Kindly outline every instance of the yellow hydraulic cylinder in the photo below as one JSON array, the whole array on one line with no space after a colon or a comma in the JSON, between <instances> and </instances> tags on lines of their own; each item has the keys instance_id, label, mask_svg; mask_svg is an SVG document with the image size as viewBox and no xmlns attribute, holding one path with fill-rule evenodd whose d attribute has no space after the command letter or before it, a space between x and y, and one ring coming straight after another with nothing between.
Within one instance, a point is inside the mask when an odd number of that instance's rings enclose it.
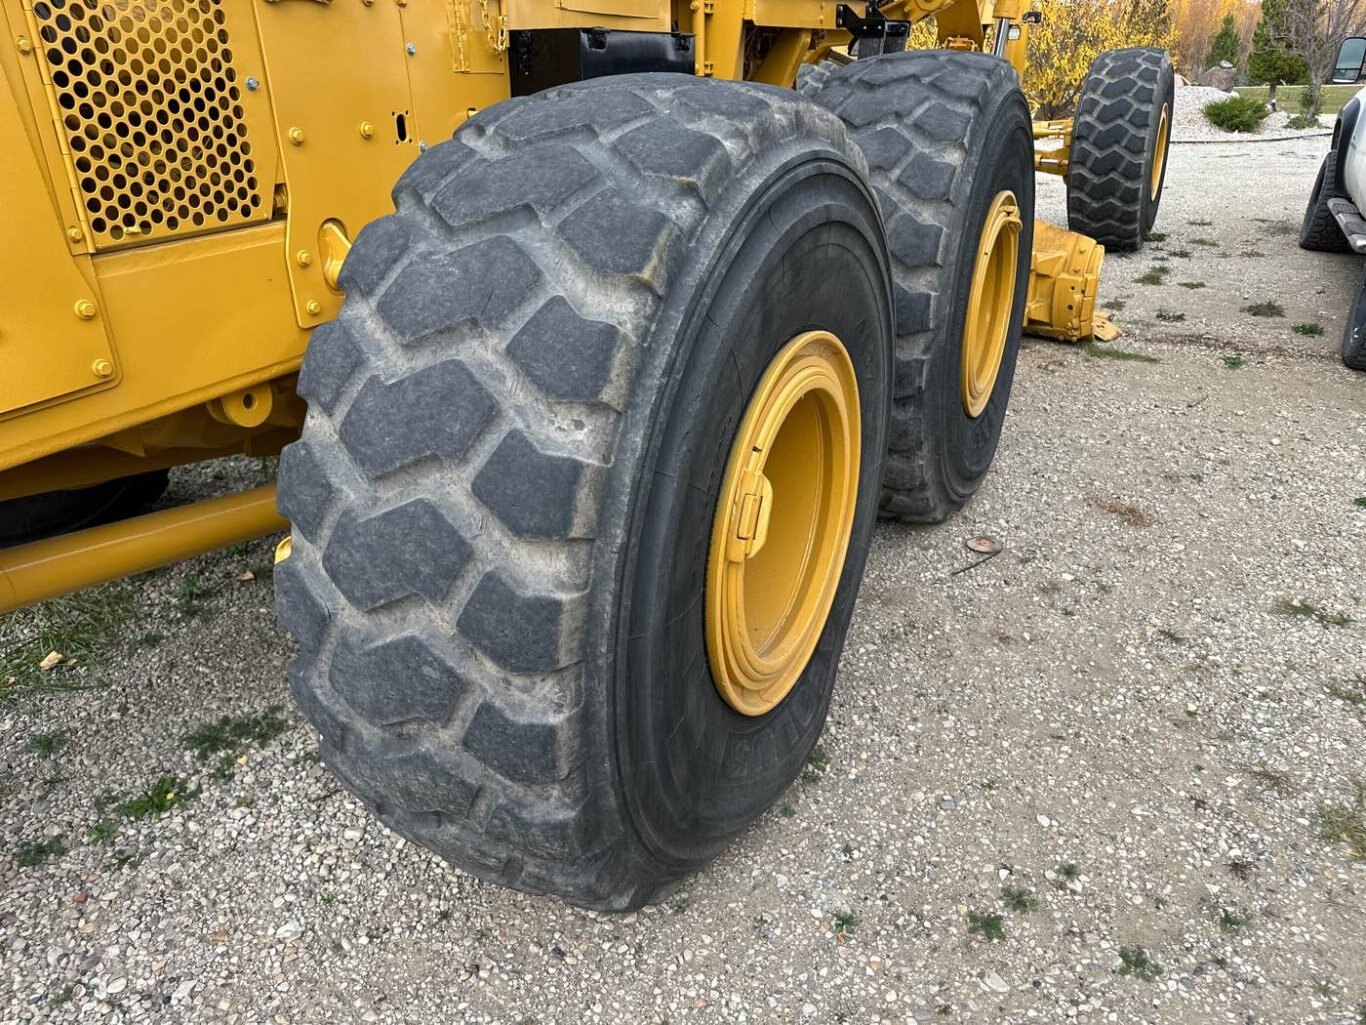
<instances>
[{"instance_id":1,"label":"yellow hydraulic cylinder","mask_svg":"<svg viewBox=\"0 0 1366 1025\"><path fill-rule=\"evenodd\" d=\"M276 510L276 490L274 485L136 517L0 551L0 613L238 543L290 528Z\"/></svg>"}]
</instances>

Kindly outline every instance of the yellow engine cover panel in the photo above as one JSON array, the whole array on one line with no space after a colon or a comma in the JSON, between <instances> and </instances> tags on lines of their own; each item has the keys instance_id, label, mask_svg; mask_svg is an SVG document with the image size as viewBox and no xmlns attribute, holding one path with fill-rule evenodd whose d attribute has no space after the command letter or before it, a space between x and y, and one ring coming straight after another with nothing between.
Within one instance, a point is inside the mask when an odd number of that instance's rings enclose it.
<instances>
[{"instance_id":1,"label":"yellow engine cover panel","mask_svg":"<svg viewBox=\"0 0 1366 1025\"><path fill-rule=\"evenodd\" d=\"M31 147L13 144L25 138L12 91L6 78L0 74L0 138L9 142L0 165L0 210L5 211L7 239L0 247L0 281L4 281L4 298L0 305L0 418L19 409L114 380L117 370L97 295L69 253L64 228L49 200L49 193Z\"/></svg>"},{"instance_id":2,"label":"yellow engine cover panel","mask_svg":"<svg viewBox=\"0 0 1366 1025\"><path fill-rule=\"evenodd\" d=\"M250 33L250 21L230 25L223 0L38 0L25 6L30 27L39 42L35 55L64 151L84 229L96 250L259 222L270 217L271 167L259 168L243 105L243 86L233 57L239 34Z\"/></svg>"}]
</instances>

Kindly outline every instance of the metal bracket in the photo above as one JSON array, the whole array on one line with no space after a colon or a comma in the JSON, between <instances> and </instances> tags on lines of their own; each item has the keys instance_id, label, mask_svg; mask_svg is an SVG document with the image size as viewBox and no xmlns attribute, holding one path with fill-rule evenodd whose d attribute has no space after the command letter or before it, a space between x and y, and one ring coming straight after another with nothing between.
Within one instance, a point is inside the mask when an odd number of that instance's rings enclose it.
<instances>
[{"instance_id":1,"label":"metal bracket","mask_svg":"<svg viewBox=\"0 0 1366 1025\"><path fill-rule=\"evenodd\" d=\"M867 17L860 17L848 4L837 4L835 15L836 27L846 30L855 40L875 39L883 42L876 52L898 52L905 49L910 30L910 22L887 19L873 4L867 5Z\"/></svg>"}]
</instances>

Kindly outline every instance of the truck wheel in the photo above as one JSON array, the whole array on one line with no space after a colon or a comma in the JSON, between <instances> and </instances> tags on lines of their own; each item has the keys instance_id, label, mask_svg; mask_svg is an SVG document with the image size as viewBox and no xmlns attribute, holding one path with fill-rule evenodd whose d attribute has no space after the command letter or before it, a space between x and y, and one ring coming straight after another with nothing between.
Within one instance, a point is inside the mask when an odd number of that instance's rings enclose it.
<instances>
[{"instance_id":1,"label":"truck wheel","mask_svg":"<svg viewBox=\"0 0 1366 1025\"><path fill-rule=\"evenodd\" d=\"M893 261L898 333L891 450L881 503L884 515L909 522L940 522L962 506L981 484L995 454L1013 380L1029 279L1034 217L1031 116L1012 67L1003 61L983 54L915 51L860 60L834 73L814 99L841 117L866 156L885 219Z\"/></svg>"},{"instance_id":2,"label":"truck wheel","mask_svg":"<svg viewBox=\"0 0 1366 1025\"><path fill-rule=\"evenodd\" d=\"M1351 369L1366 371L1366 278L1362 282L1354 298L1346 320L1342 343L1342 359L1345 365Z\"/></svg>"},{"instance_id":3,"label":"truck wheel","mask_svg":"<svg viewBox=\"0 0 1366 1025\"><path fill-rule=\"evenodd\" d=\"M804 63L798 67L795 88L799 94L808 98L813 97L823 88L830 75L838 71L841 65L834 60L826 59L814 64Z\"/></svg>"},{"instance_id":4,"label":"truck wheel","mask_svg":"<svg viewBox=\"0 0 1366 1025\"><path fill-rule=\"evenodd\" d=\"M1128 48L1101 53L1095 58L1083 83L1077 107L1067 180L1068 225L1072 230L1092 237L1108 249L1118 252L1138 250L1154 225L1163 192L1174 104L1174 71L1167 51L1153 48Z\"/></svg>"},{"instance_id":5,"label":"truck wheel","mask_svg":"<svg viewBox=\"0 0 1366 1025\"><path fill-rule=\"evenodd\" d=\"M1302 222L1299 239L1300 248L1311 251L1334 252L1351 252L1351 247L1328 206L1328 201L1340 195L1336 181L1337 152L1331 150L1324 158L1317 175Z\"/></svg>"},{"instance_id":6,"label":"truck wheel","mask_svg":"<svg viewBox=\"0 0 1366 1025\"><path fill-rule=\"evenodd\" d=\"M136 514L159 498L168 485L168 470L158 470L79 489L48 492L0 502L0 549L111 522Z\"/></svg>"},{"instance_id":7,"label":"truck wheel","mask_svg":"<svg viewBox=\"0 0 1366 1025\"><path fill-rule=\"evenodd\" d=\"M292 555L276 568L278 615L302 649L290 672L293 694L321 733L323 758L387 825L477 876L601 909L630 909L713 857L792 784L821 732L873 528L886 449L893 341L890 273L877 207L857 152L837 120L788 91L660 74L603 78L497 104L416 161L395 187L396 212L361 231L341 275L347 296L338 320L314 332L299 384L310 407L302 438L282 454L279 509L293 522Z\"/></svg>"}]
</instances>

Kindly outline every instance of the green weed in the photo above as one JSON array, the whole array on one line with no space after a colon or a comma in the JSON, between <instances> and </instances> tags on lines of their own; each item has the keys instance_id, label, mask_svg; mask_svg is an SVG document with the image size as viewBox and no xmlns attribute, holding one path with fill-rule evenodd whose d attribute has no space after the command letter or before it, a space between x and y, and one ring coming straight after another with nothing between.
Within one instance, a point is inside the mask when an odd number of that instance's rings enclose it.
<instances>
[{"instance_id":1,"label":"green weed","mask_svg":"<svg viewBox=\"0 0 1366 1025\"><path fill-rule=\"evenodd\" d=\"M1015 886L1006 886L1001 889L1001 897L1003 901L1010 910L1018 914L1027 914L1036 911L1041 905L1039 899L1027 888Z\"/></svg>"},{"instance_id":2,"label":"green weed","mask_svg":"<svg viewBox=\"0 0 1366 1025\"><path fill-rule=\"evenodd\" d=\"M19 868L33 868L41 865L51 858L60 857L68 852L68 848L62 835L22 842L15 848L14 861Z\"/></svg>"},{"instance_id":3,"label":"green weed","mask_svg":"<svg viewBox=\"0 0 1366 1025\"><path fill-rule=\"evenodd\" d=\"M1163 966L1151 958L1145 948L1136 945L1121 947L1118 953L1122 963L1117 973L1122 976L1131 976L1146 981L1153 982L1165 972Z\"/></svg>"},{"instance_id":4,"label":"green weed","mask_svg":"<svg viewBox=\"0 0 1366 1025\"><path fill-rule=\"evenodd\" d=\"M1342 612L1329 612L1306 601L1280 599L1272 606L1272 611L1281 615L1297 618L1311 618L1324 625L1339 627L1349 627L1356 621L1349 615Z\"/></svg>"},{"instance_id":5,"label":"green weed","mask_svg":"<svg viewBox=\"0 0 1366 1025\"><path fill-rule=\"evenodd\" d=\"M161 777L150 787L139 794L115 806L114 811L123 818L137 820L159 815L185 802L196 799L200 794L200 788L193 788L186 782L174 776L166 775Z\"/></svg>"},{"instance_id":6,"label":"green weed","mask_svg":"<svg viewBox=\"0 0 1366 1025\"><path fill-rule=\"evenodd\" d=\"M1158 321L1170 323L1177 323L1186 320L1184 313L1165 310L1158 310L1155 316Z\"/></svg>"},{"instance_id":7,"label":"green weed","mask_svg":"<svg viewBox=\"0 0 1366 1025\"><path fill-rule=\"evenodd\" d=\"M1151 267L1136 279L1136 283L1147 285L1160 285L1164 283L1166 278L1171 272L1170 267L1158 264Z\"/></svg>"},{"instance_id":8,"label":"green weed","mask_svg":"<svg viewBox=\"0 0 1366 1025\"><path fill-rule=\"evenodd\" d=\"M1149 355L1116 348L1109 345L1102 345L1095 342L1087 342L1082 347L1083 353L1088 357L1155 364L1162 363L1160 359Z\"/></svg>"},{"instance_id":9,"label":"green weed","mask_svg":"<svg viewBox=\"0 0 1366 1025\"><path fill-rule=\"evenodd\" d=\"M1190 290L1202 289L1207 287L1205 282L1201 281L1192 281L1188 282L1179 282L1178 286Z\"/></svg>"},{"instance_id":10,"label":"green weed","mask_svg":"<svg viewBox=\"0 0 1366 1025\"><path fill-rule=\"evenodd\" d=\"M1284 308L1278 303L1274 301L1262 301L1243 307L1244 312L1257 317L1278 318L1284 316Z\"/></svg>"},{"instance_id":11,"label":"green weed","mask_svg":"<svg viewBox=\"0 0 1366 1025\"><path fill-rule=\"evenodd\" d=\"M1324 333L1321 325L1315 322L1308 322L1294 324L1291 329L1296 333L1305 336L1320 336Z\"/></svg>"},{"instance_id":12,"label":"green weed","mask_svg":"<svg viewBox=\"0 0 1366 1025\"><path fill-rule=\"evenodd\" d=\"M1245 361L1241 356L1233 355L1231 356L1224 356L1222 360L1226 368L1235 370L1240 369L1245 365Z\"/></svg>"},{"instance_id":13,"label":"green weed","mask_svg":"<svg viewBox=\"0 0 1366 1025\"><path fill-rule=\"evenodd\" d=\"M50 759L65 746L69 739L69 733L65 730L54 731L36 734L26 743L25 750L44 759Z\"/></svg>"},{"instance_id":14,"label":"green weed","mask_svg":"<svg viewBox=\"0 0 1366 1025\"><path fill-rule=\"evenodd\" d=\"M968 933L979 935L990 941L998 941L1005 938L1004 917L996 913L982 913L974 911L968 911Z\"/></svg>"}]
</instances>

